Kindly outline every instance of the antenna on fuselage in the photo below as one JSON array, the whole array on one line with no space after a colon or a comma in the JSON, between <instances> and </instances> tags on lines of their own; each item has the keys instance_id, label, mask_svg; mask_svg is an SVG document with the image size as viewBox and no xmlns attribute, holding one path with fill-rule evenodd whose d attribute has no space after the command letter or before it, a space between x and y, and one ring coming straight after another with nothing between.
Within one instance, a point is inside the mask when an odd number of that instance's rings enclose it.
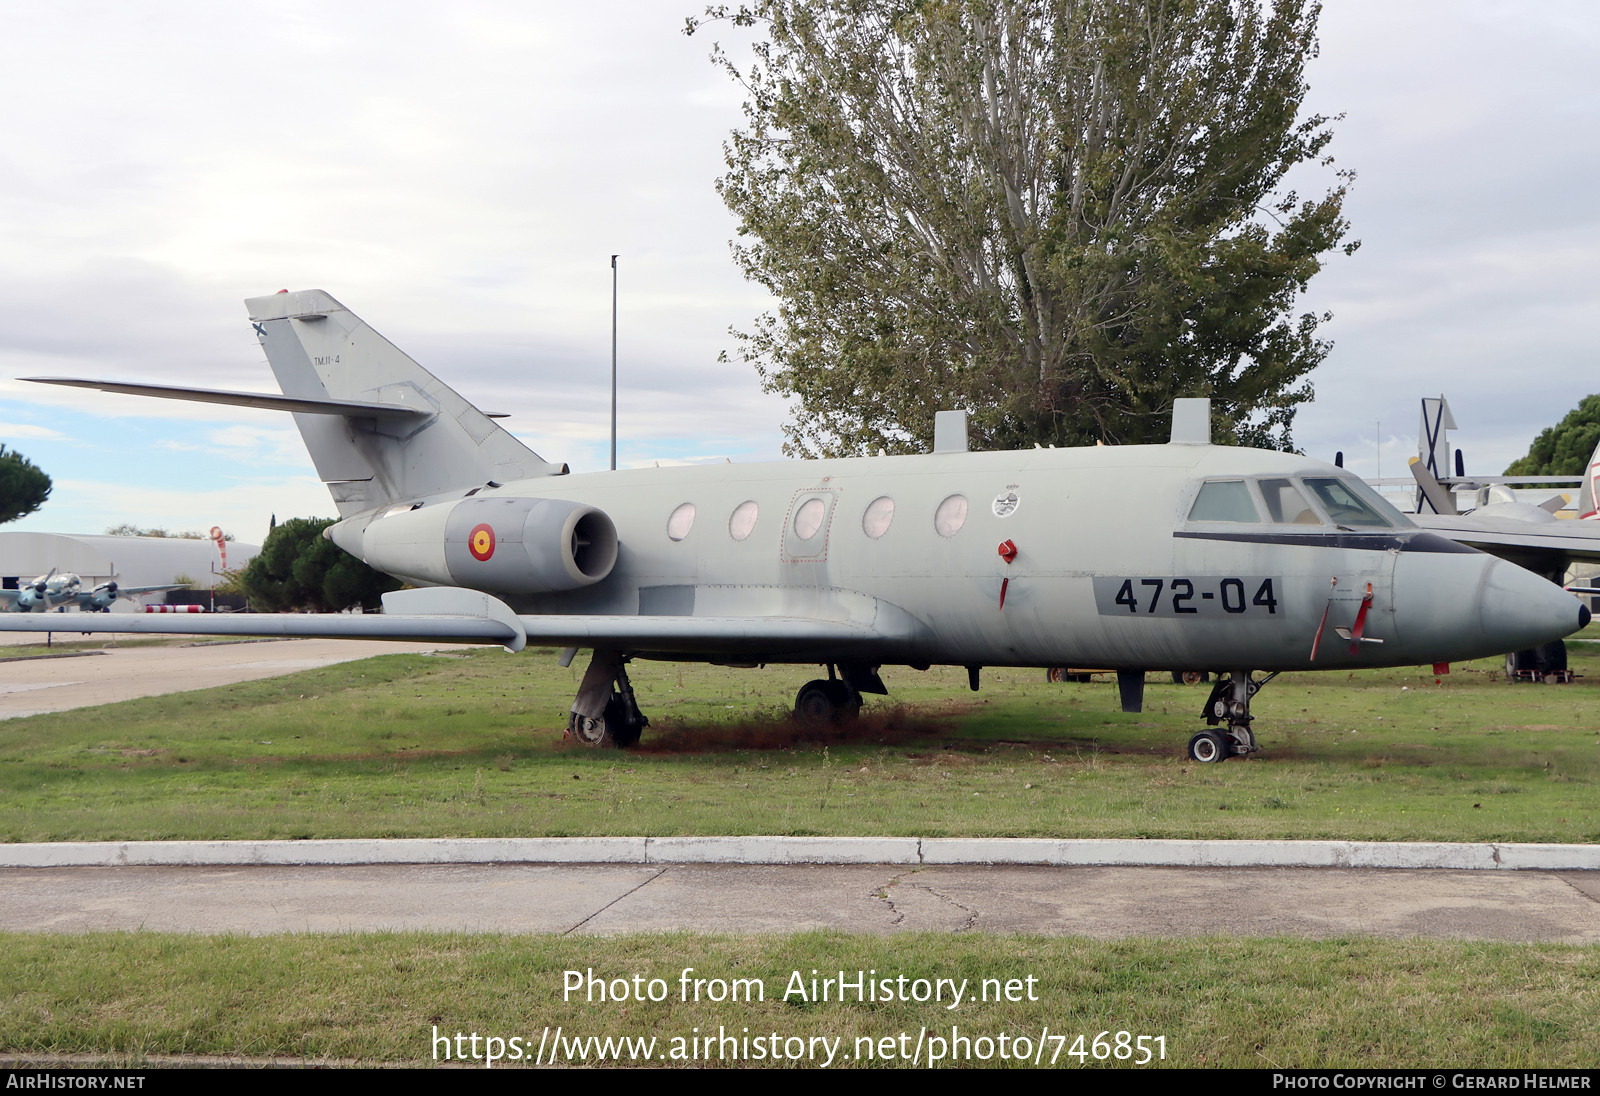
<instances>
[{"instance_id":1,"label":"antenna on fuselage","mask_svg":"<svg viewBox=\"0 0 1600 1096\"><path fill-rule=\"evenodd\" d=\"M1203 445L1211 443L1210 398L1175 398L1173 405L1170 444L1196 444Z\"/></svg>"}]
</instances>

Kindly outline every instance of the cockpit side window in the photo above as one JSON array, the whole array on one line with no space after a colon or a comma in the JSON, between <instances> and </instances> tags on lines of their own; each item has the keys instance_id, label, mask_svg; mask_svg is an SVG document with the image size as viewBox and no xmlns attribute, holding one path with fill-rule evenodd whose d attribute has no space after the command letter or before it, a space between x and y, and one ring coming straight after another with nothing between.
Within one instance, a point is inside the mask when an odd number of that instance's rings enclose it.
<instances>
[{"instance_id":1,"label":"cockpit side window","mask_svg":"<svg viewBox=\"0 0 1600 1096\"><path fill-rule=\"evenodd\" d=\"M1188 516L1190 521L1214 521L1252 523L1260 523L1260 517L1245 482L1241 480L1207 481L1199 492Z\"/></svg>"},{"instance_id":2,"label":"cockpit side window","mask_svg":"<svg viewBox=\"0 0 1600 1096\"><path fill-rule=\"evenodd\" d=\"M1341 526L1391 528L1405 523L1394 519L1389 515L1399 513L1365 484L1342 477L1307 478L1303 481L1316 496L1334 523Z\"/></svg>"},{"instance_id":3,"label":"cockpit side window","mask_svg":"<svg viewBox=\"0 0 1600 1096\"><path fill-rule=\"evenodd\" d=\"M1323 521L1301 491L1288 479L1271 478L1259 480L1259 488L1273 524L1322 525Z\"/></svg>"}]
</instances>

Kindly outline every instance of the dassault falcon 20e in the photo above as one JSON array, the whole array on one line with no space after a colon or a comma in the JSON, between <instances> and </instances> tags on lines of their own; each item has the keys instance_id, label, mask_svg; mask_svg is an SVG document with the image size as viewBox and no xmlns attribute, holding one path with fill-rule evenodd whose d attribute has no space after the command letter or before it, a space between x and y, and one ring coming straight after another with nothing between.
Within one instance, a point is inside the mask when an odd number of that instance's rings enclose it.
<instances>
[{"instance_id":1,"label":"dassault falcon 20e","mask_svg":"<svg viewBox=\"0 0 1600 1096\"><path fill-rule=\"evenodd\" d=\"M753 666L770 663L826 664L829 676L802 687L796 709L813 719L852 715L865 693L883 693L882 665L964 665L975 689L982 666L1094 665L1117 669L1124 710L1139 711L1145 670L1228 670L1210 695L1189 753L1206 762L1255 751L1249 703L1260 684L1253 673L1435 663L1488 656L1545 643L1586 625L1589 614L1568 594L1516 566L1417 528L1355 477L1305 456L1209 445L1209 401L1178 401L1170 444L968 453L963 428L942 417L932 454L643 469L573 475L542 459L323 292L314 290L249 299L250 320L284 395L56 379L51 384L291 411L342 519L325 534L345 550L417 587L385 596L383 614L74 619L72 629L385 638L561 645L565 664L583 647L594 652L569 716L569 732L591 745L632 744L645 726L625 671L632 657ZM61 622L0 617L0 629L61 629Z\"/></svg>"}]
</instances>

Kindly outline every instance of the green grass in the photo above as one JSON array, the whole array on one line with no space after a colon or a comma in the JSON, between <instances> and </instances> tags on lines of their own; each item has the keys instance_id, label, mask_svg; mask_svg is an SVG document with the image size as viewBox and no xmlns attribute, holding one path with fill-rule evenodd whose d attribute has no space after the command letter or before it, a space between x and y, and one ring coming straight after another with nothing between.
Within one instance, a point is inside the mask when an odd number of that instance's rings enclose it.
<instances>
[{"instance_id":1,"label":"green grass","mask_svg":"<svg viewBox=\"0 0 1600 1096\"><path fill-rule=\"evenodd\" d=\"M636 752L592 751L562 741L560 731L583 664L560 670L551 652L470 651L448 656L395 655L267 680L0 723L0 840L572 835L783 834L974 836L1322 838L1600 842L1600 644L1573 644L1572 664L1588 676L1569 686L1507 685L1496 662L1458 666L1438 685L1427 669L1284 675L1266 687L1254 703L1263 755L1206 767L1185 758L1206 689L1150 682L1142 715L1120 713L1113 681L1051 686L1040 671L986 670L982 692L970 693L960 670L885 671L892 698L871 698L861 726L817 741L783 718L796 689L816 668L731 669L635 662L632 677L653 724Z\"/></svg>"},{"instance_id":2,"label":"green grass","mask_svg":"<svg viewBox=\"0 0 1600 1096\"><path fill-rule=\"evenodd\" d=\"M1168 1067L1591 1067L1600 1057L1600 948L1425 941L1237 939L1091 941L1079 938L913 935L888 938L834 934L755 937L656 935L593 939L427 934L336 936L210 937L140 933L69 936L0 935L0 1044L7 1059L81 1055L124 1064L165 1056L277 1057L430 1064L433 1032L521 1037L534 1047L546 1025L569 1036L656 1036L664 1053L672 1038L727 1029L736 1034L839 1038L848 1052L859 1037L946 1035L953 1024L969 1036L1065 1034L1058 1066L1088 1065L1066 1053L1080 1033L1087 1051L1100 1031L1165 1036ZM984 978L1035 980L1035 1001L968 1001L953 1011L931 1004L782 1001L794 971L808 981L813 968L822 972L869 970L884 978L965 978L974 994ZM659 1003L563 1001L564 970L592 970L603 979L640 975L666 982L668 999ZM678 974L686 966L702 978L757 978L766 990L762 1003L683 1002Z\"/></svg>"},{"instance_id":3,"label":"green grass","mask_svg":"<svg viewBox=\"0 0 1600 1096\"><path fill-rule=\"evenodd\" d=\"M1590 676L1569 687L1506 686L1494 664L1459 667L1439 684L1423 670L1283 676L1256 699L1261 757L1201 767L1183 756L1205 690L1150 682L1144 714L1117 712L1115 684L1047 685L1039 672L988 671L976 696L960 671L887 672L893 700L873 699L858 733L812 740L781 717L807 669L740 670L636 663L635 684L654 723L638 752L593 752L559 740L579 668L557 669L551 653L392 656L269 680L0 723L0 839L17 840L438 835L779 833L1252 837L1600 841L1599 647L1573 645L1573 666ZM1166 1036L1167 1066L1590 1067L1600 1056L1600 948L1418 940L1132 939L1114 941L981 935L630 936L597 938L436 934L235 936L0 933L0 1057L36 1062L132 1064L219 1058L430 1064L433 1029L536 1041L546 1026L574 1035L680 1038L723 1028L844 1042L919 1032L1035 1036L1045 1027L1088 1049L1100 1031ZM793 970L968 978L1038 978L1038 1001L970 1003L954 1012L919 1003L806 1004L779 999ZM704 977L761 978L769 998L758 1004L563 1002L562 971L675 979L685 965Z\"/></svg>"}]
</instances>

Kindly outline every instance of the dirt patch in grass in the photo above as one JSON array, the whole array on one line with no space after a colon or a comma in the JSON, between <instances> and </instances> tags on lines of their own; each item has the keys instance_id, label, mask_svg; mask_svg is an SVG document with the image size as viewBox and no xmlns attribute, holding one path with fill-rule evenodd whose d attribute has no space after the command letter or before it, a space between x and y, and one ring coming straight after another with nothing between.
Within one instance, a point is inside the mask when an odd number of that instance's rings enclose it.
<instances>
[{"instance_id":1,"label":"dirt patch in grass","mask_svg":"<svg viewBox=\"0 0 1600 1096\"><path fill-rule=\"evenodd\" d=\"M643 755L716 753L740 750L777 751L803 746L861 745L866 744L894 745L949 736L954 722L934 713L897 705L865 712L853 721L812 726L801 723L791 714L754 714L731 722L699 723L663 719L658 723L652 723L641 744L629 752Z\"/></svg>"}]
</instances>

